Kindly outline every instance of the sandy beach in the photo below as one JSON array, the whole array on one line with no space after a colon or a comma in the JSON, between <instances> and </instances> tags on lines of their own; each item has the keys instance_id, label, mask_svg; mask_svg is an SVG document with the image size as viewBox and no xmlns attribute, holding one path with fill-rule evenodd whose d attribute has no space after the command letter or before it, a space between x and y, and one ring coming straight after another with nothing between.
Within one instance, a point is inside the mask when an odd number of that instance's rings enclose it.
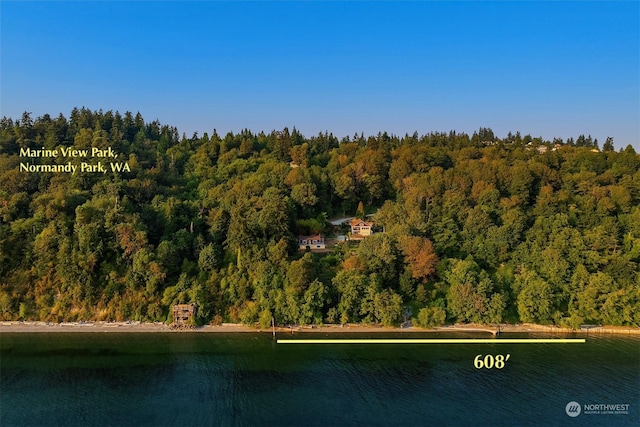
<instances>
[{"instance_id":1,"label":"sandy beach","mask_svg":"<svg viewBox=\"0 0 640 427\"><path fill-rule=\"evenodd\" d=\"M60 332L107 333L111 332L124 333L155 333L159 332L182 333L272 333L272 329L262 329L252 328L241 324L225 323L219 326L208 325L192 329L174 329L162 323L122 322L65 322L61 323L4 321L0 323L0 333L53 333ZM496 325L482 325L462 324L426 329L414 327L402 328L385 327L373 325L346 324L346 325L301 326L285 327L276 327L276 334L307 333L417 333L442 332L471 332L485 335L495 335L498 329ZM578 330L531 324L520 324L516 325L500 325L500 333L554 333L603 334L640 335L640 328L620 326L594 326L584 327Z\"/></svg>"}]
</instances>

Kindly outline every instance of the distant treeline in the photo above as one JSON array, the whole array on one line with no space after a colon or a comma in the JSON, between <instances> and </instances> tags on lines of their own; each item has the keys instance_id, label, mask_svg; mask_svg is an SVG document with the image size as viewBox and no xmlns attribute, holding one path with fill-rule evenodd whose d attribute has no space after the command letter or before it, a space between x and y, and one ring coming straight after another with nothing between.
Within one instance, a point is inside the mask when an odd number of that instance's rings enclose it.
<instances>
[{"instance_id":1,"label":"distant treeline","mask_svg":"<svg viewBox=\"0 0 640 427\"><path fill-rule=\"evenodd\" d=\"M229 322L295 324L363 322L397 325L411 314L416 324L427 326L451 322L531 322L576 327L584 323L627 325L640 324L640 157L630 145L616 153L611 137L600 148L592 137L547 141L518 133L499 138L487 127L471 135L456 132L398 136L386 134L338 138L328 132L307 138L295 129L255 134L248 130L238 133L179 136L178 129L128 113L94 111L74 108L69 118L44 116L34 119L27 113L15 121L4 117L0 122L0 318L50 321L111 320L170 321L171 304L195 303L198 323ZM21 149L48 150L70 147L112 149L131 171L99 173L29 173L19 170ZM332 233L326 218L354 215L368 211L381 231L358 242L340 244L334 252L320 254L298 251L297 234ZM30 157L30 163L53 165L69 162L68 157Z\"/></svg>"}]
</instances>

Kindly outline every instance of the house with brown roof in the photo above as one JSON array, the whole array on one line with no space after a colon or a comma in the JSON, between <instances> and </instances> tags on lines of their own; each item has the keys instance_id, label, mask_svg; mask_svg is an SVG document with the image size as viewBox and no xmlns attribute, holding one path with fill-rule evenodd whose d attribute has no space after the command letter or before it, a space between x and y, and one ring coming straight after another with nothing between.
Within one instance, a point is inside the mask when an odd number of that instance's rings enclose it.
<instances>
[{"instance_id":1,"label":"house with brown roof","mask_svg":"<svg viewBox=\"0 0 640 427\"><path fill-rule=\"evenodd\" d=\"M357 219L350 220L351 236L353 238L363 237L373 235L373 229L374 223L364 220L355 218Z\"/></svg>"},{"instance_id":2,"label":"house with brown roof","mask_svg":"<svg viewBox=\"0 0 640 427\"><path fill-rule=\"evenodd\" d=\"M300 250L305 250L308 248L311 250L321 249L325 249L325 240L323 236L319 234L315 235L309 236L298 236L298 242Z\"/></svg>"}]
</instances>

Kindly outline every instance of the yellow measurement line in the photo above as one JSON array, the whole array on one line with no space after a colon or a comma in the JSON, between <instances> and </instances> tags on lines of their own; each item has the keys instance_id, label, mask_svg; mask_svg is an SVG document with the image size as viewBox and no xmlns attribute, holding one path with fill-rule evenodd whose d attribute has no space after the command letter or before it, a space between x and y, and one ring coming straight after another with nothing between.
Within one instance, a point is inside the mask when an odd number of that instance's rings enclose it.
<instances>
[{"instance_id":1,"label":"yellow measurement line","mask_svg":"<svg viewBox=\"0 0 640 427\"><path fill-rule=\"evenodd\" d=\"M292 340L288 339L286 340L277 340L277 344L523 344L550 343L554 344L569 343L585 343L586 339L296 339Z\"/></svg>"}]
</instances>

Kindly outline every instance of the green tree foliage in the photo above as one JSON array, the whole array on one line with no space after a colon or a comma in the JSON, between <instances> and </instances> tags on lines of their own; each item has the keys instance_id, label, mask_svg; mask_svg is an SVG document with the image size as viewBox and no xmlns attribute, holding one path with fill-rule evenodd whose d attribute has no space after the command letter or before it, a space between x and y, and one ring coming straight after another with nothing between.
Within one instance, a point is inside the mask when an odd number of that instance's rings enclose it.
<instances>
[{"instance_id":1,"label":"green tree foliage","mask_svg":"<svg viewBox=\"0 0 640 427\"><path fill-rule=\"evenodd\" d=\"M494 291L494 287L489 275L474 262L469 260L453 260L443 275L449 287L447 294L447 307L454 318L460 322L487 323L495 323L501 321L502 313L505 308L505 298L498 293Z\"/></svg>"},{"instance_id":2,"label":"green tree foliage","mask_svg":"<svg viewBox=\"0 0 640 427\"><path fill-rule=\"evenodd\" d=\"M360 320L361 302L366 286L367 279L365 275L361 274L354 270L341 270L334 278L332 282L338 294L338 303L337 307L340 323L345 324L351 322L355 322Z\"/></svg>"},{"instance_id":3,"label":"green tree foliage","mask_svg":"<svg viewBox=\"0 0 640 427\"><path fill-rule=\"evenodd\" d=\"M431 328L441 326L445 323L446 317L446 311L439 307L427 307L420 310L416 319L413 319L414 324L420 327L425 328Z\"/></svg>"},{"instance_id":4,"label":"green tree foliage","mask_svg":"<svg viewBox=\"0 0 640 427\"><path fill-rule=\"evenodd\" d=\"M551 286L545 280L541 278L533 271L524 270L516 274L514 284L514 289L517 295L517 307L520 318L523 322L540 323L547 323L551 321L553 310L553 294Z\"/></svg>"},{"instance_id":5,"label":"green tree foliage","mask_svg":"<svg viewBox=\"0 0 640 427\"><path fill-rule=\"evenodd\" d=\"M364 206L362 201L360 201L357 208L355 217L361 219L365 219L365 213Z\"/></svg>"},{"instance_id":6,"label":"green tree foliage","mask_svg":"<svg viewBox=\"0 0 640 427\"><path fill-rule=\"evenodd\" d=\"M220 136L216 131L182 138L175 127L145 121L140 113L103 111L74 108L69 115L33 117L30 113L0 121L0 318L8 320L167 320L173 303L196 303L199 323L228 321L267 325L273 317L278 324L310 324L324 321L399 324L408 304L417 311L416 325L435 326L446 321L492 323L508 320L578 326L584 322L623 325L640 324L640 157L630 145L616 153L609 137L599 153L596 141L589 136L549 141L517 133L501 138L484 126L472 135L456 132L398 136L385 133L338 138L328 132L307 138L294 128L256 134L247 129ZM43 149L113 148L132 171L101 174L21 173L21 149ZM331 255L299 251L295 236L338 232L326 219L335 216L364 215L364 206L373 211L376 234L338 246ZM33 158L35 164L65 163L65 158Z\"/></svg>"},{"instance_id":7,"label":"green tree foliage","mask_svg":"<svg viewBox=\"0 0 640 427\"><path fill-rule=\"evenodd\" d=\"M313 323L317 324L321 324L323 319L322 311L324 307L326 299L326 289L324 285L316 279L309 286L307 290L306 290L302 299L302 306L301 306L299 323L304 325Z\"/></svg>"},{"instance_id":8,"label":"green tree foliage","mask_svg":"<svg viewBox=\"0 0 640 427\"><path fill-rule=\"evenodd\" d=\"M361 242L358 248L358 257L365 267L367 272L379 274L383 280L389 283L397 283L398 271L398 264L400 259L395 240L387 234L374 234Z\"/></svg>"}]
</instances>

